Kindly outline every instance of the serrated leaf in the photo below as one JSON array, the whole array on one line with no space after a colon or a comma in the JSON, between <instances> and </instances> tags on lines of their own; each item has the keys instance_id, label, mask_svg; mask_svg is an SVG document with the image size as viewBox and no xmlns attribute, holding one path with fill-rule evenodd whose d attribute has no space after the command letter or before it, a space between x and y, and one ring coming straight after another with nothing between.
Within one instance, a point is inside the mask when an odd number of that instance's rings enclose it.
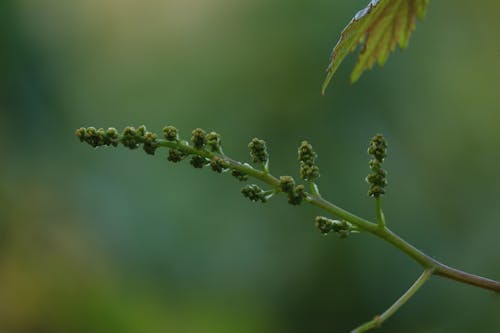
<instances>
[{"instance_id":1,"label":"serrated leaf","mask_svg":"<svg viewBox=\"0 0 500 333\"><path fill-rule=\"evenodd\" d=\"M358 45L363 45L356 64L350 78L351 83L356 82L364 71L372 68L374 64L384 65L388 58L390 53L394 51L397 45L402 49L408 46L410 36L416 25L416 18L423 19L427 8L428 0L371 0L368 6L358 12L342 32L340 38L332 52L329 65L327 69L327 76L322 87L323 94L337 69L347 55L355 51Z\"/></svg>"}]
</instances>

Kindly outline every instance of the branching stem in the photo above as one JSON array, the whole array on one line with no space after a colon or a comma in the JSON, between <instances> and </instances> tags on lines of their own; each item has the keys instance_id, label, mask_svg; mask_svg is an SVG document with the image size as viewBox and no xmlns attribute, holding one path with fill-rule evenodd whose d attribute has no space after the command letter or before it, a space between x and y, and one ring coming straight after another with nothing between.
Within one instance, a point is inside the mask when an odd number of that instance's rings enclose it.
<instances>
[{"instance_id":1,"label":"branching stem","mask_svg":"<svg viewBox=\"0 0 500 333\"><path fill-rule=\"evenodd\" d=\"M349 222L361 230L368 232L386 241L404 253L420 264L424 269L429 270L434 274L460 282L497 292L500 292L500 282L472 274L464 272L448 266L432 258L398 236L383 224L371 222L347 211L326 200L322 197L318 195L306 193L305 201L333 215ZM158 145L161 146L180 150L186 153L197 155L211 159L216 155L226 161L230 169L237 170L261 181L272 187L276 193L280 192L279 186L281 182L269 172L258 170L247 164L243 164L228 157L201 149L194 148L185 142L177 141L158 140ZM382 221L385 222L380 208L379 210L380 201L377 200L377 211L381 213Z\"/></svg>"},{"instance_id":2,"label":"branching stem","mask_svg":"<svg viewBox=\"0 0 500 333\"><path fill-rule=\"evenodd\" d=\"M381 135L376 135L370 144L369 153L375 158L370 161L372 172L366 179L371 184L369 195L375 197L376 223L367 220L349 212L324 199L320 194L318 187L314 181L320 175L314 161L317 155L307 141L303 141L299 149L300 170L301 178L309 183L311 193L305 192L303 184L295 186L293 178L289 176L274 177L270 172L268 154L263 140L253 139L249 146L254 162L262 166L263 170L257 169L246 163L241 163L232 159L223 153L220 146L220 136L214 132L210 132L210 140L206 139L204 130L199 129L193 130L192 145L185 141L178 140L177 130L171 126L163 128L166 139L157 139L156 134L147 131L143 125L137 130L128 126L120 137L114 128L106 130L93 128L79 129L76 133L81 141L85 141L94 147L105 145L117 146L119 142L132 149L138 148L141 143L147 154L154 154L157 148L162 147L170 148L168 159L173 162L178 162L187 156L192 155L191 164L198 169L209 163L213 170L219 173L229 171L240 180L247 180L250 176L272 187L265 192L256 185L247 185L241 192L251 200L265 202L273 196L282 192L287 195L289 203L297 205L304 201L342 220L334 221L319 215L316 219L317 227L325 234L329 232L328 226L348 226L347 234L337 230L342 237L352 232L366 231L384 240L413 259L424 268L424 272L410 288L385 312L355 329L351 333L362 333L379 326L412 297L432 274L500 293L500 282L464 272L443 264L422 252L387 228L380 197L385 192L386 180L386 171L380 167L386 155L386 143ZM210 146L210 150L204 148Z\"/></svg>"}]
</instances>

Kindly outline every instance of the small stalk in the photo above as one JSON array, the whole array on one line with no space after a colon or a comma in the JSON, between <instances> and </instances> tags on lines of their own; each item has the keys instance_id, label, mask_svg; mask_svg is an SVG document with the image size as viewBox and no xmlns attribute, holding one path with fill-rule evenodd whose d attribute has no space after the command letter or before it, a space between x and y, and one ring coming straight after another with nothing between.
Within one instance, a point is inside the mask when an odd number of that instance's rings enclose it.
<instances>
[{"instance_id":1,"label":"small stalk","mask_svg":"<svg viewBox=\"0 0 500 333\"><path fill-rule=\"evenodd\" d=\"M402 307L423 285L431 276L433 273L433 269L426 269L422 274L406 292L391 306L383 313L381 315L375 316L372 320L365 323L355 329L350 332L352 333L363 333L378 327L386 320L390 317Z\"/></svg>"},{"instance_id":2,"label":"small stalk","mask_svg":"<svg viewBox=\"0 0 500 333\"><path fill-rule=\"evenodd\" d=\"M386 225L385 216L382 209L381 204L381 197L377 197L375 200L376 204L376 210L377 222L380 228L385 228Z\"/></svg>"}]
</instances>

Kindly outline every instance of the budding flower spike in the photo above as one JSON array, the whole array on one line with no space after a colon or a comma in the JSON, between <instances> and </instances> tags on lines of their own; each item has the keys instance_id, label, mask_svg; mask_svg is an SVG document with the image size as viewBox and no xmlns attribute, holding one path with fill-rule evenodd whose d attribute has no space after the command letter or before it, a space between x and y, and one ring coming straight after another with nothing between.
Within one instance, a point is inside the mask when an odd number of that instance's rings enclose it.
<instances>
[{"instance_id":1,"label":"budding flower spike","mask_svg":"<svg viewBox=\"0 0 500 333\"><path fill-rule=\"evenodd\" d=\"M382 168L382 164L387 156L387 144L382 134L376 134L371 140L368 150L368 154L372 155L373 159L368 163L372 172L366 177L366 181L370 184L370 188L368 192L368 195L375 198L376 204L376 208L377 220L380 227L385 227L385 217L381 207L381 196L385 194L385 188L388 184L387 179L387 171Z\"/></svg>"},{"instance_id":2,"label":"budding flower spike","mask_svg":"<svg viewBox=\"0 0 500 333\"><path fill-rule=\"evenodd\" d=\"M348 222L344 220L338 221L340 220L334 220L321 216L317 216L315 220L316 227L320 230L321 233L326 236L329 232L337 233L340 238L344 238L348 237L352 233L359 233L358 229Z\"/></svg>"},{"instance_id":3,"label":"budding flower spike","mask_svg":"<svg viewBox=\"0 0 500 333\"><path fill-rule=\"evenodd\" d=\"M294 178L288 175L277 177L273 176L269 169L269 155L265 141L257 138L252 139L248 146L250 151L251 160L256 166L237 161L223 154L221 136L215 132L206 132L199 128L192 131L190 141L181 140L177 129L172 126L163 127L163 138L141 126L137 128L128 126L119 134L115 128L104 129L91 127L77 129L75 134L80 142L84 142L95 148L102 147L116 147L120 144L134 150L142 146L146 154L155 155L158 149L168 148L167 160L177 163L190 157L190 163L194 168L201 169L208 166L218 174L230 174L238 180L246 182L251 178L258 180L267 186L270 190L264 190L260 185L248 184L241 189L241 193L252 202L268 202L270 198L281 193L286 196L289 204L296 206L305 203L315 206L334 218L316 216L315 225L324 236L333 233L343 238L362 231L373 235L389 243L418 263L423 269L423 273L409 289L385 312L355 329L351 333L361 333L378 327L401 307L433 274L493 291L500 292L500 282L464 272L445 265L422 252L398 236L387 227L381 207L381 197L386 193L387 173L382 167L384 161L387 156L387 143L381 134L375 135L370 142L368 152L372 157L369 163L371 173L365 178L369 185L368 195L376 200L377 223L369 221L341 208L320 196L315 182L320 175L316 160L318 156L309 142L303 141L298 148L299 178L310 185L311 193L307 193L303 184L297 184Z\"/></svg>"},{"instance_id":4,"label":"budding flower spike","mask_svg":"<svg viewBox=\"0 0 500 333\"><path fill-rule=\"evenodd\" d=\"M300 178L308 182L309 182L313 194L319 195L319 191L317 186L315 182L320 176L319 169L315 162L317 155L312 146L307 141L303 141L298 149L298 159L300 163Z\"/></svg>"},{"instance_id":5,"label":"budding flower spike","mask_svg":"<svg viewBox=\"0 0 500 333\"><path fill-rule=\"evenodd\" d=\"M267 151L266 142L263 140L256 138L254 138L249 144L248 146L250 151L250 154L254 163L261 164L264 166L264 170L268 172L268 169L269 155Z\"/></svg>"}]
</instances>

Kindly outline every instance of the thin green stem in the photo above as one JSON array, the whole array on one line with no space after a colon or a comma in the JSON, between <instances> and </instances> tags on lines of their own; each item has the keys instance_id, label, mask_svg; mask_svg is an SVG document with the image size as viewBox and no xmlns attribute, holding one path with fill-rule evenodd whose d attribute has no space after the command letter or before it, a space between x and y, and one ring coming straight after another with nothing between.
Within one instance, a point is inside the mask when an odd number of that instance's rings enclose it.
<instances>
[{"instance_id":1,"label":"thin green stem","mask_svg":"<svg viewBox=\"0 0 500 333\"><path fill-rule=\"evenodd\" d=\"M320 194L319 189L317 185L314 181L310 181L309 183L310 185L311 191L313 195L320 196Z\"/></svg>"},{"instance_id":2,"label":"thin green stem","mask_svg":"<svg viewBox=\"0 0 500 333\"><path fill-rule=\"evenodd\" d=\"M381 198L380 196L375 198L376 206L376 210L377 222L379 226L379 227L384 228L386 225L385 218L381 205Z\"/></svg>"},{"instance_id":3,"label":"thin green stem","mask_svg":"<svg viewBox=\"0 0 500 333\"><path fill-rule=\"evenodd\" d=\"M386 320L390 317L414 295L433 274L433 269L426 269L422 274L406 292L392 305L383 313L381 315L375 316L372 320L365 323L355 329L350 332L352 333L360 333L365 332L378 327Z\"/></svg>"}]
</instances>

